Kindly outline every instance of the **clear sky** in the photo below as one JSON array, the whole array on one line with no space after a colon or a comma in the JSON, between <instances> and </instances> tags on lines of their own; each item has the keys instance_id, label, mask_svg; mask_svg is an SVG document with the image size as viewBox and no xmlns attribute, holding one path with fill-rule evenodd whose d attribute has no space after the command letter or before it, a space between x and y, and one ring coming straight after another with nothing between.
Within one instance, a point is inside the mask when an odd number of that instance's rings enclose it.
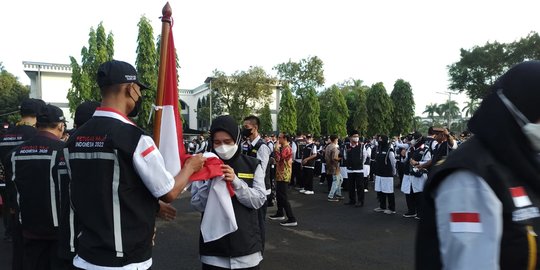
<instances>
[{"instance_id":1,"label":"clear sky","mask_svg":"<svg viewBox=\"0 0 540 270\"><path fill-rule=\"evenodd\" d=\"M180 88L195 88L216 68L229 74L237 70L246 70L251 66L262 66L268 73L275 74L271 67L290 59L296 61L309 56L317 56L323 60L327 87L351 78L363 80L369 86L377 82L383 82L389 94L396 79L404 79L412 85L416 103L416 113L421 114L429 103L443 103L447 96L436 92L446 92L448 85L447 65L459 60L459 50L492 41L511 42L525 36L532 31L540 32L540 1L504 1L490 0L419 1L411 0L351 1L329 0L325 1L283 0L266 1L254 0L209 0L187 1L172 0L175 44L180 58ZM25 85L30 83L23 70L22 61L69 63L69 55L80 59L80 49L87 45L89 29L98 25L102 21L107 32L113 31L115 43L115 58L134 64L136 55L137 23L143 14L152 21L155 37L161 32L160 12L166 1L146 0L95 0L91 1L69 0L8 0L0 2L0 60L8 71L16 75ZM456 100L463 102L467 97L461 94Z\"/></svg>"}]
</instances>

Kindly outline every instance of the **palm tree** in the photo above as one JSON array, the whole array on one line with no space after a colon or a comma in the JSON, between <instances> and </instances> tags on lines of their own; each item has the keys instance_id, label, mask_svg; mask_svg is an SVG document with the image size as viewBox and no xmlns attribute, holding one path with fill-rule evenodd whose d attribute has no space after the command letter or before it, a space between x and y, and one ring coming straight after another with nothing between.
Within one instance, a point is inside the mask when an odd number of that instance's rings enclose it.
<instances>
[{"instance_id":1,"label":"palm tree","mask_svg":"<svg viewBox=\"0 0 540 270\"><path fill-rule=\"evenodd\" d=\"M452 100L448 100L448 101L444 103L439 105L438 108L441 115L442 116L447 119L447 126L450 130L451 123L452 125L452 120L456 118L461 116L460 112L461 112L458 106L456 101Z\"/></svg>"},{"instance_id":2,"label":"palm tree","mask_svg":"<svg viewBox=\"0 0 540 270\"><path fill-rule=\"evenodd\" d=\"M479 101L476 99L471 99L464 104L466 104L462 110L462 112L465 112L465 117L471 117L477 109L479 106Z\"/></svg>"},{"instance_id":3,"label":"palm tree","mask_svg":"<svg viewBox=\"0 0 540 270\"><path fill-rule=\"evenodd\" d=\"M439 112L438 111L438 106L435 102L435 104L426 105L425 111L422 113L427 113L429 119L430 117L432 126L435 120L435 113Z\"/></svg>"}]
</instances>

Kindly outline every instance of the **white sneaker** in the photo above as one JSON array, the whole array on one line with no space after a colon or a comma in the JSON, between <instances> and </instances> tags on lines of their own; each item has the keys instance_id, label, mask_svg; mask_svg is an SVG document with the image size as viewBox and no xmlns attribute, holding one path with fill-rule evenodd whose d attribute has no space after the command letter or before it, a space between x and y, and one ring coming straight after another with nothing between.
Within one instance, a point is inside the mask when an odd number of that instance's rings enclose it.
<instances>
[{"instance_id":1,"label":"white sneaker","mask_svg":"<svg viewBox=\"0 0 540 270\"><path fill-rule=\"evenodd\" d=\"M299 191L300 193L304 193L307 191L304 189L300 189Z\"/></svg>"},{"instance_id":2,"label":"white sneaker","mask_svg":"<svg viewBox=\"0 0 540 270\"><path fill-rule=\"evenodd\" d=\"M387 210L385 209L383 209L379 207L376 208L372 210L376 212L383 212Z\"/></svg>"},{"instance_id":3,"label":"white sneaker","mask_svg":"<svg viewBox=\"0 0 540 270\"><path fill-rule=\"evenodd\" d=\"M368 191L368 189L364 189L364 192L367 193Z\"/></svg>"},{"instance_id":4,"label":"white sneaker","mask_svg":"<svg viewBox=\"0 0 540 270\"><path fill-rule=\"evenodd\" d=\"M388 209L386 210L384 210L384 214L389 214L387 215L394 214L397 212Z\"/></svg>"},{"instance_id":5,"label":"white sneaker","mask_svg":"<svg viewBox=\"0 0 540 270\"><path fill-rule=\"evenodd\" d=\"M305 190L307 191L303 192L305 195L313 195L314 193L314 191Z\"/></svg>"}]
</instances>

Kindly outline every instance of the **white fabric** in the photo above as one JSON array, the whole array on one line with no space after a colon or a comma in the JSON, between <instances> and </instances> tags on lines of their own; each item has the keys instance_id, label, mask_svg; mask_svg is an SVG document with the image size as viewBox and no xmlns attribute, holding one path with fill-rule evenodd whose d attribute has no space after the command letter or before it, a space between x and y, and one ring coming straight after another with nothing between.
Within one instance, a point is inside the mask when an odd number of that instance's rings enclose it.
<instances>
[{"instance_id":1,"label":"white fabric","mask_svg":"<svg viewBox=\"0 0 540 270\"><path fill-rule=\"evenodd\" d=\"M424 186L426 182L427 178L427 174L424 173L421 177L416 177L412 175L404 175L401 187L401 191L406 194L410 194L410 190L412 185L413 193L423 192Z\"/></svg>"},{"instance_id":2,"label":"white fabric","mask_svg":"<svg viewBox=\"0 0 540 270\"><path fill-rule=\"evenodd\" d=\"M365 177L369 176L370 172L370 165L363 165L363 172Z\"/></svg>"},{"instance_id":3,"label":"white fabric","mask_svg":"<svg viewBox=\"0 0 540 270\"><path fill-rule=\"evenodd\" d=\"M100 266L92 264L86 261L77 255L76 255L73 260L73 265L79 268L89 270L132 270L147 269L151 267L152 265L152 260L151 258L143 262L139 263L133 263L125 266L119 267L112 267Z\"/></svg>"},{"instance_id":4,"label":"white fabric","mask_svg":"<svg viewBox=\"0 0 540 270\"><path fill-rule=\"evenodd\" d=\"M228 257L206 256L201 256L201 262L206 264L223 268L228 269L238 269L255 267L262 261L263 257L261 252L257 252L252 254L244 256L238 257Z\"/></svg>"},{"instance_id":5,"label":"white fabric","mask_svg":"<svg viewBox=\"0 0 540 270\"><path fill-rule=\"evenodd\" d=\"M326 172L326 167L325 169L326 165L325 164L327 163L323 162L322 163L321 170L321 174L325 174Z\"/></svg>"},{"instance_id":6,"label":"white fabric","mask_svg":"<svg viewBox=\"0 0 540 270\"><path fill-rule=\"evenodd\" d=\"M164 159L151 138L145 135L142 135L133 154L133 164L136 171L149 191L151 192L154 197L158 198L168 193L174 186L175 181L172 175L167 170L165 167Z\"/></svg>"},{"instance_id":7,"label":"white fabric","mask_svg":"<svg viewBox=\"0 0 540 270\"><path fill-rule=\"evenodd\" d=\"M390 193L394 193L394 178L392 177L383 177L375 175L375 186L374 190L377 192Z\"/></svg>"},{"instance_id":8,"label":"white fabric","mask_svg":"<svg viewBox=\"0 0 540 270\"><path fill-rule=\"evenodd\" d=\"M346 167L340 167L340 173L343 179L344 178L348 178L348 171Z\"/></svg>"},{"instance_id":9,"label":"white fabric","mask_svg":"<svg viewBox=\"0 0 540 270\"><path fill-rule=\"evenodd\" d=\"M159 150L165 162L165 167L170 174L174 176L180 172L181 166L180 158L179 153L178 136L175 123L176 120L174 116L174 107L171 105L164 105L162 112L162 118L160 132L160 145Z\"/></svg>"},{"instance_id":10,"label":"white fabric","mask_svg":"<svg viewBox=\"0 0 540 270\"><path fill-rule=\"evenodd\" d=\"M224 236L237 230L238 226L236 221L231 198L225 182L222 176L214 178L210 182L210 187L207 201L205 209L205 214L202 219L201 226L201 233L205 243L219 239Z\"/></svg>"},{"instance_id":11,"label":"white fabric","mask_svg":"<svg viewBox=\"0 0 540 270\"><path fill-rule=\"evenodd\" d=\"M446 177L434 193L439 244L443 269L462 269L466 270L493 269L500 269L499 260L503 225L502 216L502 204L493 191L482 178L469 171L459 170ZM479 213L479 221L481 225L481 233L473 231L463 232L452 232L450 214L456 212Z\"/></svg>"}]
</instances>

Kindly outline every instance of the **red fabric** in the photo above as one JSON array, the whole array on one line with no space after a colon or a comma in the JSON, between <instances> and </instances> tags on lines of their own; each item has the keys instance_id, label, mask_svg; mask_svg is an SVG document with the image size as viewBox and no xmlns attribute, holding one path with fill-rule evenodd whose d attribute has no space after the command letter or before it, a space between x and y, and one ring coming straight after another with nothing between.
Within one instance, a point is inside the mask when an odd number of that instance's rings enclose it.
<instances>
[{"instance_id":1,"label":"red fabric","mask_svg":"<svg viewBox=\"0 0 540 270\"><path fill-rule=\"evenodd\" d=\"M479 223L480 221L479 213L473 212L463 212L459 213L451 213L451 222L466 222Z\"/></svg>"},{"instance_id":2,"label":"red fabric","mask_svg":"<svg viewBox=\"0 0 540 270\"><path fill-rule=\"evenodd\" d=\"M511 196L513 197L517 197L526 196L526 193L523 187L519 186L520 187L516 187L510 188Z\"/></svg>"},{"instance_id":3,"label":"red fabric","mask_svg":"<svg viewBox=\"0 0 540 270\"><path fill-rule=\"evenodd\" d=\"M214 177L223 175L221 165L224 164L222 160L216 157L212 157L207 159L203 168L194 174L190 177L190 181L200 181L210 179ZM231 197L234 196L234 189L231 182L227 182L227 188Z\"/></svg>"}]
</instances>

